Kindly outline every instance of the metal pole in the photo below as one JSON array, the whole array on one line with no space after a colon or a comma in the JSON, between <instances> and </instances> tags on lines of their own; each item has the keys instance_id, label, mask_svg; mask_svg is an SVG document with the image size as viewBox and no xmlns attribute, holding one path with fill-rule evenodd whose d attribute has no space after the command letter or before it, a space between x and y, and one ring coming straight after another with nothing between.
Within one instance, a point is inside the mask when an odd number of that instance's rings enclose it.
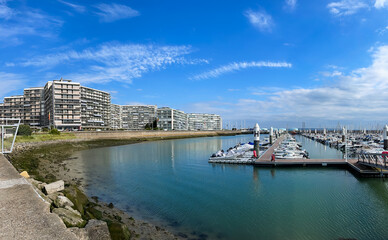
<instances>
[{"instance_id":1,"label":"metal pole","mask_svg":"<svg viewBox=\"0 0 388 240\"><path fill-rule=\"evenodd\" d=\"M2 126L1 131L1 141L2 139L1 143L2 147L2 151L0 152L4 153L4 126Z\"/></svg>"},{"instance_id":2,"label":"metal pole","mask_svg":"<svg viewBox=\"0 0 388 240\"><path fill-rule=\"evenodd\" d=\"M347 133L346 135L347 132L345 128L345 161L348 162L348 158L347 160L348 157L347 152Z\"/></svg>"}]
</instances>

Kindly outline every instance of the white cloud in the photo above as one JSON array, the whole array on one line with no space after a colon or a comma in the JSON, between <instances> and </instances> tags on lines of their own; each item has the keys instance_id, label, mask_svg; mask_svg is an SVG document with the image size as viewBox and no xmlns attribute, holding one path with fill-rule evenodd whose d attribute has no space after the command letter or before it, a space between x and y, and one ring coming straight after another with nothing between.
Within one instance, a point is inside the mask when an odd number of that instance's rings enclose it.
<instances>
[{"instance_id":1,"label":"white cloud","mask_svg":"<svg viewBox=\"0 0 388 240\"><path fill-rule=\"evenodd\" d=\"M291 11L295 10L297 4L297 0L285 0L285 8L291 10Z\"/></svg>"},{"instance_id":2,"label":"white cloud","mask_svg":"<svg viewBox=\"0 0 388 240\"><path fill-rule=\"evenodd\" d=\"M226 65L220 67L191 77L190 79L195 80L200 80L204 79L215 78L221 75L231 72L237 71L242 69L251 68L264 68L262 67L271 68L284 68L284 67L288 68L292 67L292 64L285 62L269 62L261 61L259 62L253 61L251 62L236 62Z\"/></svg>"},{"instance_id":3,"label":"white cloud","mask_svg":"<svg viewBox=\"0 0 388 240\"><path fill-rule=\"evenodd\" d=\"M374 6L376 8L382 8L386 6L387 2L387 0L376 0Z\"/></svg>"},{"instance_id":4,"label":"white cloud","mask_svg":"<svg viewBox=\"0 0 388 240\"><path fill-rule=\"evenodd\" d=\"M0 19L2 18L7 20L7 19L11 18L14 13L14 11L10 8L8 7L6 3L8 2L5 0L0 0Z\"/></svg>"},{"instance_id":5,"label":"white cloud","mask_svg":"<svg viewBox=\"0 0 388 240\"><path fill-rule=\"evenodd\" d=\"M192 52L191 46L165 46L133 44L121 44L107 43L95 48L88 48L81 51L70 51L40 56L23 61L19 64L26 67L31 66L45 69L54 67L60 64L61 66L78 65L78 69L72 67L72 73L66 77L76 81L85 82L94 82L99 83L103 82L118 81L129 83L135 78L139 78L145 73L158 70L163 69L170 65L177 64L196 64L208 61L199 59L189 59L184 57Z\"/></svg>"},{"instance_id":6,"label":"white cloud","mask_svg":"<svg viewBox=\"0 0 388 240\"><path fill-rule=\"evenodd\" d=\"M331 72L327 71L321 72L321 74L325 77L335 77L342 76L343 74L343 73L337 70Z\"/></svg>"},{"instance_id":7,"label":"white cloud","mask_svg":"<svg viewBox=\"0 0 388 240\"><path fill-rule=\"evenodd\" d=\"M336 2L332 2L327 5L327 8L329 8L330 13L334 15L335 16L342 16L351 15L356 13L360 10L364 8L368 8L367 4L360 0L341 0L343 1Z\"/></svg>"},{"instance_id":8,"label":"white cloud","mask_svg":"<svg viewBox=\"0 0 388 240\"><path fill-rule=\"evenodd\" d=\"M225 120L248 119L264 121L288 121L293 122L311 121L309 122L352 121L358 123L361 121L365 122L370 121L386 121L388 118L388 113L387 109L388 101L386 95L388 91L388 44L377 48L372 54L372 64L366 67L353 70L349 74L335 73L337 81L332 82L328 85L312 88L296 88L285 90L280 89L272 91L254 91L253 95L260 95L256 98L246 98L233 102L205 102L194 104L192 111L207 110L222 114Z\"/></svg>"},{"instance_id":9,"label":"white cloud","mask_svg":"<svg viewBox=\"0 0 388 240\"><path fill-rule=\"evenodd\" d=\"M61 0L59 0L57 1L72 8L76 11L80 13L82 13L86 11L86 7L81 5L76 4Z\"/></svg>"},{"instance_id":10,"label":"white cloud","mask_svg":"<svg viewBox=\"0 0 388 240\"><path fill-rule=\"evenodd\" d=\"M7 6L7 1L3 0L0 0L0 18L3 18L4 20L0 22L0 41L5 41L8 45L11 42L15 43L12 45L19 44L22 42L19 38L20 36L33 35L44 37L52 37L56 35L56 29L61 26L64 22L54 17L49 16L37 9L25 8L16 10L12 9Z\"/></svg>"},{"instance_id":11,"label":"white cloud","mask_svg":"<svg viewBox=\"0 0 388 240\"><path fill-rule=\"evenodd\" d=\"M111 4L98 4L94 6L100 11L96 12L96 14L100 16L102 21L107 22L111 22L122 19L135 17L140 15L141 14L137 11L128 6L120 4L116 4L115 3Z\"/></svg>"},{"instance_id":12,"label":"white cloud","mask_svg":"<svg viewBox=\"0 0 388 240\"><path fill-rule=\"evenodd\" d=\"M274 23L271 16L264 11L265 10L257 11L247 10L246 12L245 10L244 16L248 18L249 22L255 27L259 29L259 30L263 32L268 31L266 32L271 32L274 25Z\"/></svg>"},{"instance_id":13,"label":"white cloud","mask_svg":"<svg viewBox=\"0 0 388 240\"><path fill-rule=\"evenodd\" d=\"M25 85L26 79L23 75L17 74L12 73L0 72L0 102L2 102L2 98L6 96L7 96L7 94L13 91L17 90L21 88L21 86Z\"/></svg>"}]
</instances>

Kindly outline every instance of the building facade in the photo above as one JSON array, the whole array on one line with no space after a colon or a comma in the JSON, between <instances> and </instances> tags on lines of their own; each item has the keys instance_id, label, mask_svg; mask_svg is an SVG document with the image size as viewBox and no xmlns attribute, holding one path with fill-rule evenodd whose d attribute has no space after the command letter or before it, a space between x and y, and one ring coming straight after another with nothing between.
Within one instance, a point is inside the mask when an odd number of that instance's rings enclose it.
<instances>
[{"instance_id":1,"label":"building facade","mask_svg":"<svg viewBox=\"0 0 388 240\"><path fill-rule=\"evenodd\" d=\"M134 130L144 130L147 124L151 124L151 126L156 118L157 106L155 105L124 105L122 106L121 107L122 127L123 129Z\"/></svg>"},{"instance_id":2,"label":"building facade","mask_svg":"<svg viewBox=\"0 0 388 240\"><path fill-rule=\"evenodd\" d=\"M23 120L20 122L24 124L24 96L22 95L16 95L18 96L5 97L2 106L2 118L17 118Z\"/></svg>"},{"instance_id":3,"label":"building facade","mask_svg":"<svg viewBox=\"0 0 388 240\"><path fill-rule=\"evenodd\" d=\"M122 109L120 105L114 104L110 104L110 120L109 118L110 128L113 130L122 129L122 118L121 109Z\"/></svg>"},{"instance_id":4,"label":"building facade","mask_svg":"<svg viewBox=\"0 0 388 240\"><path fill-rule=\"evenodd\" d=\"M187 114L182 111L174 109L168 107L164 107L162 108L158 108L157 111L158 124L158 128L165 130L188 130L188 118Z\"/></svg>"},{"instance_id":5,"label":"building facade","mask_svg":"<svg viewBox=\"0 0 388 240\"><path fill-rule=\"evenodd\" d=\"M102 91L86 87L81 86L81 125L83 129L109 129L110 127L109 123L110 113L110 106L111 98L109 93Z\"/></svg>"},{"instance_id":6,"label":"building facade","mask_svg":"<svg viewBox=\"0 0 388 240\"><path fill-rule=\"evenodd\" d=\"M33 127L41 127L42 125L43 118L44 114L44 87L36 87L34 88L30 88L24 89L24 107L23 111L24 111L22 120L23 119L24 120L23 124L29 125Z\"/></svg>"},{"instance_id":7,"label":"building facade","mask_svg":"<svg viewBox=\"0 0 388 240\"><path fill-rule=\"evenodd\" d=\"M207 114L193 113L189 113L188 116L188 130L192 131L199 130L206 130L210 131L215 130L222 130L222 120L221 116L214 114Z\"/></svg>"},{"instance_id":8,"label":"building facade","mask_svg":"<svg viewBox=\"0 0 388 240\"><path fill-rule=\"evenodd\" d=\"M65 130L106 130L110 129L115 130L119 129L130 130L144 130L147 124L151 126L157 121L157 127L164 130L222 130L222 120L219 115L211 114L196 114L192 113L188 114L182 111L166 107L159 108L155 105L123 105L111 104L111 97L109 93L102 91L82 86L81 84L70 80L61 79L47 82L44 87L37 87L24 89L23 95L5 97L3 103L0 103L0 118L14 118L21 119L21 123L29 125L32 127L52 127L62 131Z\"/></svg>"},{"instance_id":9,"label":"building facade","mask_svg":"<svg viewBox=\"0 0 388 240\"><path fill-rule=\"evenodd\" d=\"M69 80L65 80L62 79L50 81L45 85L44 90L44 113L44 126L57 128L59 130L81 130L81 88L80 83L76 83Z\"/></svg>"}]
</instances>

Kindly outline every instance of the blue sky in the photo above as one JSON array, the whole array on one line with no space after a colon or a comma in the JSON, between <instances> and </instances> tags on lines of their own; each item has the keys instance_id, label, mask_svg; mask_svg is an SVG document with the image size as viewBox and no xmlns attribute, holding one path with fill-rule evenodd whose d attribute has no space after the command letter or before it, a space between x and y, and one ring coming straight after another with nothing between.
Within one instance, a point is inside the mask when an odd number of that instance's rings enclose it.
<instances>
[{"instance_id":1,"label":"blue sky","mask_svg":"<svg viewBox=\"0 0 388 240\"><path fill-rule=\"evenodd\" d=\"M338 122L355 126L363 125L367 127L386 122L388 118L388 24L388 0L355 0L321 1L296 0L238 1L170 0L88 1L62 0L53 1L0 0L0 97L22 93L23 88L43 85L46 81L62 78L75 80L87 86L107 91L112 94L112 102L119 104L155 104L161 107L168 106L188 112L205 112L221 114L225 124L244 121L250 125L258 121L264 126L290 126L300 127L304 121L307 127L337 126Z\"/></svg>"}]
</instances>

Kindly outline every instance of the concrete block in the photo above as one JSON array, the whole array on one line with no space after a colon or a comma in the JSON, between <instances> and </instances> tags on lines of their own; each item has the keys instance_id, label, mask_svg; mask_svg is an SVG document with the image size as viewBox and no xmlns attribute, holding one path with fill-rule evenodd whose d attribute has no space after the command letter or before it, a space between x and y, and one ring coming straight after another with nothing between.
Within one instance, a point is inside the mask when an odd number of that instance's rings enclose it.
<instances>
[{"instance_id":1,"label":"concrete block","mask_svg":"<svg viewBox=\"0 0 388 240\"><path fill-rule=\"evenodd\" d=\"M55 182L45 185L43 190L44 190L43 192L47 193L45 194L50 194L56 192L64 190L64 181L62 180Z\"/></svg>"},{"instance_id":2,"label":"concrete block","mask_svg":"<svg viewBox=\"0 0 388 240\"><path fill-rule=\"evenodd\" d=\"M59 195L54 201L55 206L59 207L64 208L67 206L70 206L71 207L75 205L67 198L68 197L62 196Z\"/></svg>"}]
</instances>

